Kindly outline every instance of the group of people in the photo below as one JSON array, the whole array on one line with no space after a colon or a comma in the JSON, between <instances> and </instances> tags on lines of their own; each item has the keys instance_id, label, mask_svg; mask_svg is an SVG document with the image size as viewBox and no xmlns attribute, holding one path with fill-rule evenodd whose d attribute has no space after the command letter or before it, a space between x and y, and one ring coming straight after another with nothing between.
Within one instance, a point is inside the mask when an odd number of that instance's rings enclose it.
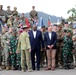
<instances>
[{"instance_id":1,"label":"group of people","mask_svg":"<svg viewBox=\"0 0 76 75\"><path fill-rule=\"evenodd\" d=\"M30 13L30 17L32 22L32 26L29 27L26 23L25 20L25 15L23 14L22 13L21 18L18 14L16 6L12 12L9 7L9 6L7 7L9 12L5 11L2 9L2 5L0 5L0 19L3 21L3 26L1 25L0 27L2 27L2 31L0 35L0 70L4 69L8 70L12 69L13 70L22 70L24 73L27 69L30 72L36 70L40 71L40 68L45 67L46 67L45 70L50 70L54 71L57 68L63 68L69 70L67 69L72 69L76 67L76 31L74 34L72 27L71 29L67 21L64 25L58 24L59 25L54 24L54 25L51 24L48 26L47 27L43 26L39 29L37 29L37 25L36 25L35 21L38 21L38 13L34 10L35 8L34 6L32 7L33 9ZM3 16L5 16L7 17L7 21L3 19ZM1 15L2 12L3 15Z\"/></svg>"}]
</instances>

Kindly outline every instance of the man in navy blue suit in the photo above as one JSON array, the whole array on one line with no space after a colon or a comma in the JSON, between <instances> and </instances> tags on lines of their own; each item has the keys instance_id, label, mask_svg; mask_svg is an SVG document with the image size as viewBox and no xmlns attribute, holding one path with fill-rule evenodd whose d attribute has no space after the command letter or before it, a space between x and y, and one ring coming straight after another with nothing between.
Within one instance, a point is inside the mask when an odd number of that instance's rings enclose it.
<instances>
[{"instance_id":1,"label":"man in navy blue suit","mask_svg":"<svg viewBox=\"0 0 76 75\"><path fill-rule=\"evenodd\" d=\"M50 70L50 69L54 70L55 68L55 61L56 49L56 44L57 36L56 32L53 32L52 30L52 26L50 26L49 25L48 30L44 35L44 39L47 51L46 50L47 54L47 58L48 66L46 69L46 70Z\"/></svg>"},{"instance_id":2,"label":"man in navy blue suit","mask_svg":"<svg viewBox=\"0 0 76 75\"><path fill-rule=\"evenodd\" d=\"M30 42L31 46L31 55L32 67L34 71L35 69L35 55L36 53L36 58L37 66L37 70L40 70L40 55L41 45L43 49L44 48L44 44L41 31L37 30L37 26L35 25L33 25L33 30L29 31Z\"/></svg>"}]
</instances>

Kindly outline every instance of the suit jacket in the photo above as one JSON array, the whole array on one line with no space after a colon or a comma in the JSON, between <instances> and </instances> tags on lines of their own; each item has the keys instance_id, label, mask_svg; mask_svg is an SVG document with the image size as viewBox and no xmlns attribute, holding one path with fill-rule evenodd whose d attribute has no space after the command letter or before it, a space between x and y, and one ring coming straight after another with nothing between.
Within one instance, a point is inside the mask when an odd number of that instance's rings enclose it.
<instances>
[{"instance_id":1,"label":"suit jacket","mask_svg":"<svg viewBox=\"0 0 76 75\"><path fill-rule=\"evenodd\" d=\"M44 41L47 49L49 48L46 46L50 45L54 45L53 49L56 49L56 46L57 36L56 32L53 32L52 30L51 37L51 41L49 37L49 33L47 31L44 35Z\"/></svg>"},{"instance_id":2,"label":"suit jacket","mask_svg":"<svg viewBox=\"0 0 76 75\"><path fill-rule=\"evenodd\" d=\"M31 44L31 49L34 50L36 48L38 50L42 49L41 48L41 44L44 49L44 44L41 31L37 30L36 33L36 38L34 38L33 31L29 31L30 42Z\"/></svg>"},{"instance_id":3,"label":"suit jacket","mask_svg":"<svg viewBox=\"0 0 76 75\"><path fill-rule=\"evenodd\" d=\"M28 33L26 32L25 32L21 33L21 35L19 37L18 43L18 47L17 50L26 50L32 48L30 46L30 42Z\"/></svg>"}]
</instances>

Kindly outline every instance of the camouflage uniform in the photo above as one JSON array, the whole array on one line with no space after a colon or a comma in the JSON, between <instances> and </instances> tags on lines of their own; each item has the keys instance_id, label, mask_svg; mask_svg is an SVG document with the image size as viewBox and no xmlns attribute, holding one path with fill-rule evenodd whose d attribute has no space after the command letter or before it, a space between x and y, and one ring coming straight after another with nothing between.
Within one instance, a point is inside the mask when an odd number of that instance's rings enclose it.
<instances>
[{"instance_id":1,"label":"camouflage uniform","mask_svg":"<svg viewBox=\"0 0 76 75\"><path fill-rule=\"evenodd\" d=\"M34 24L34 21L35 20L38 20L38 15L37 11L33 10L30 12L30 17L33 24ZM31 19L35 19L33 20Z\"/></svg>"},{"instance_id":2,"label":"camouflage uniform","mask_svg":"<svg viewBox=\"0 0 76 75\"><path fill-rule=\"evenodd\" d=\"M5 64L5 66L9 66L9 60L10 62L9 57L9 41L12 35L10 34L12 33L6 32L3 36L2 40L4 48L3 53L3 61Z\"/></svg>"},{"instance_id":3,"label":"camouflage uniform","mask_svg":"<svg viewBox=\"0 0 76 75\"><path fill-rule=\"evenodd\" d=\"M8 18L10 15L12 15L12 11L11 10L7 10L6 13Z\"/></svg>"},{"instance_id":4,"label":"camouflage uniform","mask_svg":"<svg viewBox=\"0 0 76 75\"><path fill-rule=\"evenodd\" d=\"M17 67L20 71L21 69L21 51L20 49L20 53L15 54L17 55L16 61L17 65ZM19 40L19 39L18 38L18 40Z\"/></svg>"},{"instance_id":5,"label":"camouflage uniform","mask_svg":"<svg viewBox=\"0 0 76 75\"><path fill-rule=\"evenodd\" d=\"M63 40L62 35L63 34L62 30L58 30L60 31L57 31L57 46L56 59L56 65L60 66L61 64L62 66L62 40L63 42L62 38Z\"/></svg>"},{"instance_id":6,"label":"camouflage uniform","mask_svg":"<svg viewBox=\"0 0 76 75\"><path fill-rule=\"evenodd\" d=\"M17 56L16 60L17 68L17 69L21 70L21 51L20 53L16 54Z\"/></svg>"},{"instance_id":7,"label":"camouflage uniform","mask_svg":"<svg viewBox=\"0 0 76 75\"><path fill-rule=\"evenodd\" d=\"M16 17L18 16L18 11L12 11L13 16Z\"/></svg>"},{"instance_id":8,"label":"camouflage uniform","mask_svg":"<svg viewBox=\"0 0 76 75\"><path fill-rule=\"evenodd\" d=\"M73 64L73 53L72 55L73 43L72 38L66 35L65 35L63 39L63 47L62 51L63 59L63 65L65 69L70 69L71 67L72 62Z\"/></svg>"},{"instance_id":9,"label":"camouflage uniform","mask_svg":"<svg viewBox=\"0 0 76 75\"><path fill-rule=\"evenodd\" d=\"M2 65L2 49L1 38L1 33L0 35L0 68Z\"/></svg>"},{"instance_id":10,"label":"camouflage uniform","mask_svg":"<svg viewBox=\"0 0 76 75\"><path fill-rule=\"evenodd\" d=\"M16 55L17 45L18 41L17 36L12 36L10 40L10 52L13 52L10 54L11 58L11 65L13 69L16 69L17 65L16 60Z\"/></svg>"},{"instance_id":11,"label":"camouflage uniform","mask_svg":"<svg viewBox=\"0 0 76 75\"><path fill-rule=\"evenodd\" d=\"M75 67L76 65L76 41L74 41L73 44L74 48L74 52L75 62Z\"/></svg>"},{"instance_id":12,"label":"camouflage uniform","mask_svg":"<svg viewBox=\"0 0 76 75\"><path fill-rule=\"evenodd\" d=\"M46 55L46 51L45 50L41 50L41 54L40 52L41 58L41 63L40 61L41 66L42 68L45 63ZM42 36L44 40L44 36L45 32L42 32Z\"/></svg>"}]
</instances>

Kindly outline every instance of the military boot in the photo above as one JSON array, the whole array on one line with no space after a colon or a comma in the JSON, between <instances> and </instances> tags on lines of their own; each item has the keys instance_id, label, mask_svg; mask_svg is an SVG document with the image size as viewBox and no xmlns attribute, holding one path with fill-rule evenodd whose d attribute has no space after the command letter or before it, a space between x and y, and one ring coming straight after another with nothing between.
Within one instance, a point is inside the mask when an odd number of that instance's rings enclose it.
<instances>
[{"instance_id":1,"label":"military boot","mask_svg":"<svg viewBox=\"0 0 76 75\"><path fill-rule=\"evenodd\" d=\"M6 70L9 70L10 69L9 66L6 66Z\"/></svg>"}]
</instances>

